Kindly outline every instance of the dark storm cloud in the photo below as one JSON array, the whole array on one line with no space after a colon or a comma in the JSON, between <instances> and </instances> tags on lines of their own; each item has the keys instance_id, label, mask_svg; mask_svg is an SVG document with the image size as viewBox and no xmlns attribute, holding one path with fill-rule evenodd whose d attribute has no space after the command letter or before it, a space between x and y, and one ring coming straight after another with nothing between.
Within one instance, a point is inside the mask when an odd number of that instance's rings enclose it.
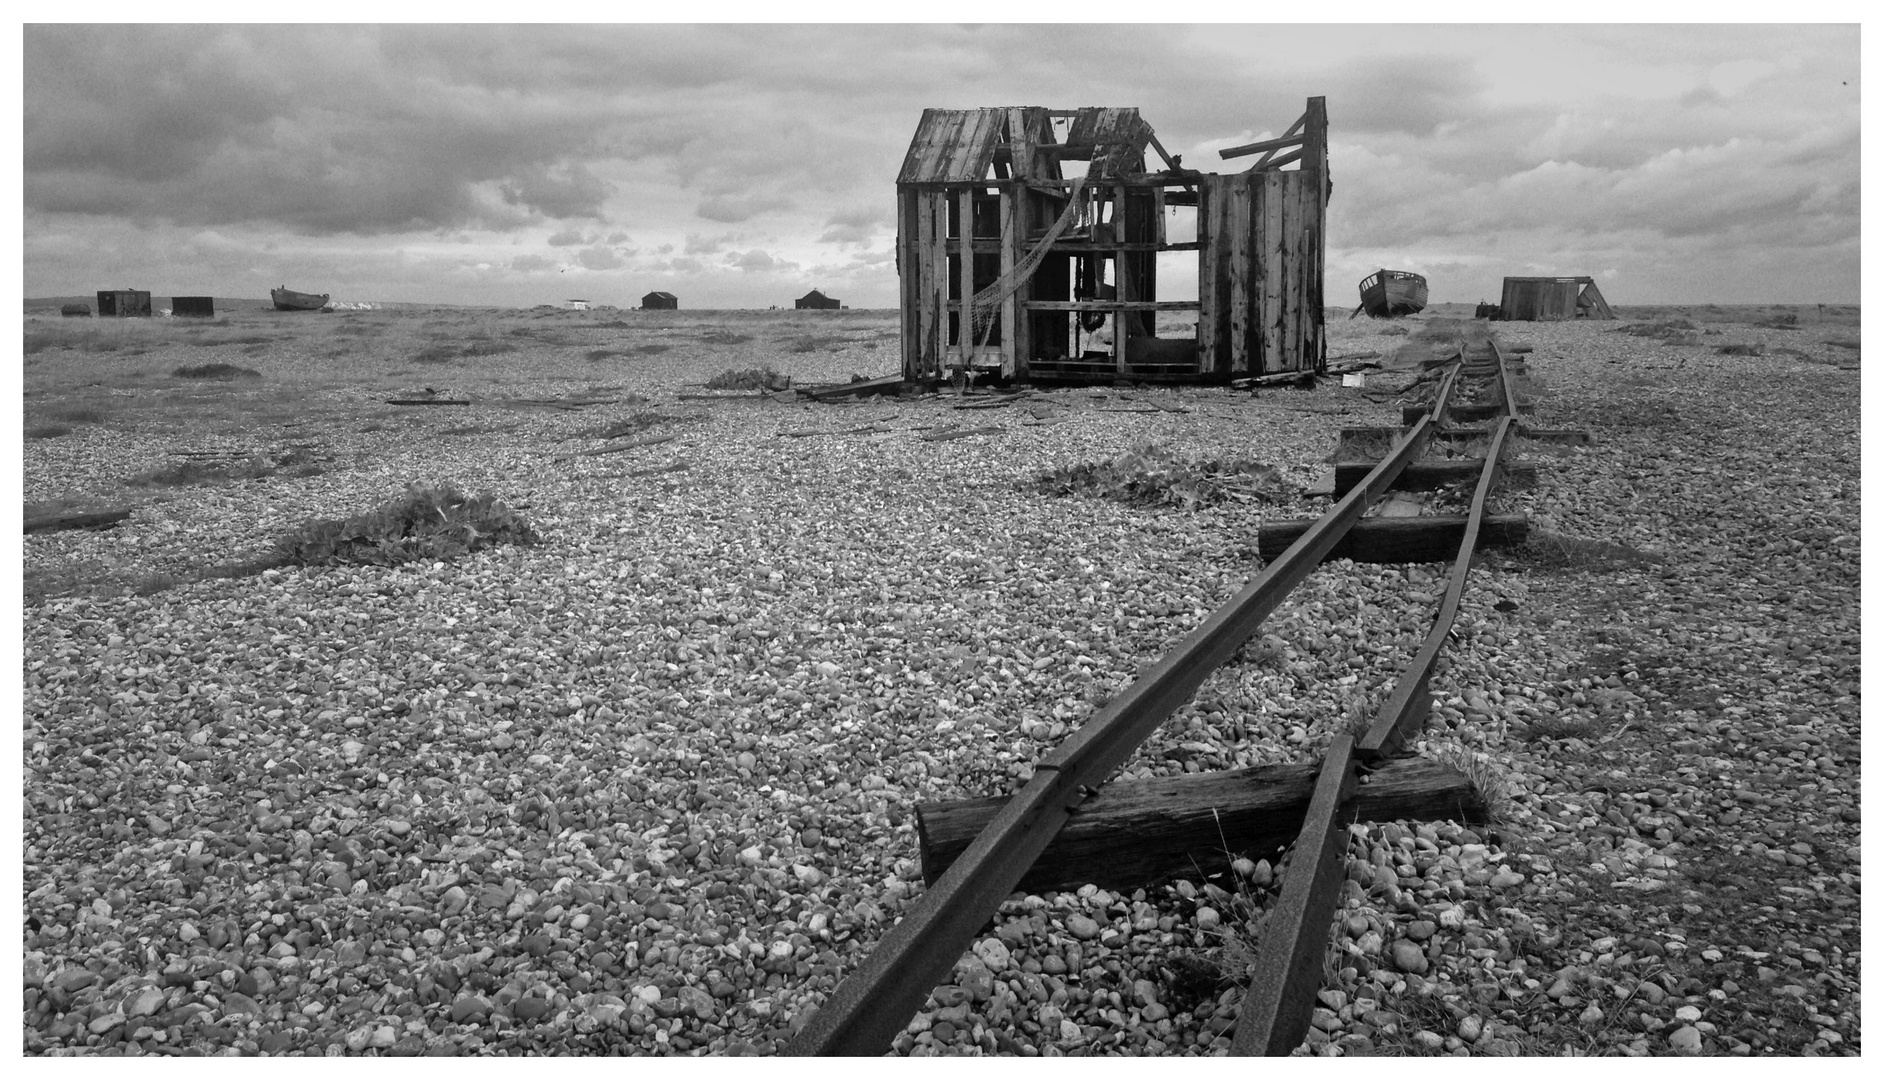
<instances>
[{"instance_id":1,"label":"dark storm cloud","mask_svg":"<svg viewBox=\"0 0 1884 1080\"><path fill-rule=\"evenodd\" d=\"M304 233L374 233L467 226L512 227L532 218L598 217L611 188L581 160L590 153L595 123L565 101L558 85L527 95L512 94L410 34L369 28L255 28L33 26L25 31L23 168L26 206L33 210L131 214L188 223L271 221Z\"/></svg>"}]
</instances>

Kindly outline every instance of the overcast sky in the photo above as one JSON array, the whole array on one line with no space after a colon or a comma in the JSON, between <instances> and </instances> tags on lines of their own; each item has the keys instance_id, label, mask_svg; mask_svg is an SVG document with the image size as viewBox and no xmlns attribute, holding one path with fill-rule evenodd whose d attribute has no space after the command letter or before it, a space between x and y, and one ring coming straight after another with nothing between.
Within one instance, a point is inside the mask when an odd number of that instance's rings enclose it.
<instances>
[{"instance_id":1,"label":"overcast sky","mask_svg":"<svg viewBox=\"0 0 1884 1080\"><path fill-rule=\"evenodd\" d=\"M853 307L894 306L894 180L923 107L1133 105L1188 167L1235 172L1249 160L1220 161L1216 148L1281 134L1313 94L1327 97L1333 185L1327 240L1330 303L1354 303L1357 280L1380 265L1425 273L1435 302L1495 300L1504 274L1592 274L1613 304L1857 302L1860 264L1860 33L1845 26L750 26L26 26L23 44L23 289L31 297L115 288L261 298L275 285L363 300L531 306L576 297L631 307L648 290L673 291L687 308L783 306L815 285Z\"/></svg>"}]
</instances>

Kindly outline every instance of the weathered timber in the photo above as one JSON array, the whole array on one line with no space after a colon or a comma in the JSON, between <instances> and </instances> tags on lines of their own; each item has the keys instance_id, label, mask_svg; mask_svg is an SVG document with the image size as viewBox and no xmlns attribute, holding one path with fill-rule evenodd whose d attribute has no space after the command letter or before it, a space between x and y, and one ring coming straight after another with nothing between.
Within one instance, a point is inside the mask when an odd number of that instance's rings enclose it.
<instances>
[{"instance_id":1,"label":"weathered timber","mask_svg":"<svg viewBox=\"0 0 1884 1080\"><path fill-rule=\"evenodd\" d=\"M1482 459L1461 458L1450 460L1416 462L1408 466L1395 486L1395 490L1432 490L1475 480L1482 468ZM1367 475L1375 465L1374 461L1355 460L1336 462L1334 493L1344 494ZM1520 488L1533 485L1536 477L1535 464L1527 462L1505 462L1503 468L1503 478L1507 487Z\"/></svg>"},{"instance_id":2,"label":"weathered timber","mask_svg":"<svg viewBox=\"0 0 1884 1080\"><path fill-rule=\"evenodd\" d=\"M1455 556L1466 528L1467 517L1459 515L1411 517L1375 517L1362 519L1328 552L1323 561L1345 558L1364 563L1409 563L1445 561ZM1309 520L1264 520L1259 532L1259 552L1265 561L1275 558L1316 522ZM1487 516L1479 534L1479 546L1508 546L1522 543L1528 535L1529 525L1526 514Z\"/></svg>"},{"instance_id":3,"label":"weathered timber","mask_svg":"<svg viewBox=\"0 0 1884 1080\"><path fill-rule=\"evenodd\" d=\"M1230 1051L1233 1056L1285 1056L1301 1043L1309 1028L1329 932L1345 868L1341 855L1353 817L1357 773L1352 735L1335 734L1324 757L1283 884L1282 894L1268 913L1250 984L1242 1001Z\"/></svg>"},{"instance_id":4,"label":"weathered timber","mask_svg":"<svg viewBox=\"0 0 1884 1080\"><path fill-rule=\"evenodd\" d=\"M1089 882L1115 891L1149 887L1176 876L1193 875L1240 853L1260 859L1294 842L1313 792L1317 766L1290 764L1107 784L1086 801L1040 856L1018 887L1024 891L1071 890ZM1387 761L1356 789L1355 820L1449 820L1480 824L1488 813L1485 798L1466 775L1423 757ZM1003 796L918 805L917 824L924 881L934 883L1008 801Z\"/></svg>"},{"instance_id":5,"label":"weathered timber","mask_svg":"<svg viewBox=\"0 0 1884 1080\"><path fill-rule=\"evenodd\" d=\"M588 457L609 455L635 449L669 442L678 439L678 435L668 434L651 436L631 440L623 444L583 451L574 456Z\"/></svg>"},{"instance_id":6,"label":"weathered timber","mask_svg":"<svg viewBox=\"0 0 1884 1080\"><path fill-rule=\"evenodd\" d=\"M418 398L416 399L387 399L386 404L397 406L468 406L472 404L470 400L458 399L428 398Z\"/></svg>"},{"instance_id":7,"label":"weathered timber","mask_svg":"<svg viewBox=\"0 0 1884 1080\"><path fill-rule=\"evenodd\" d=\"M83 529L97 529L110 528L129 517L134 511L130 508L89 512L70 512L24 518L24 533L31 533Z\"/></svg>"},{"instance_id":8,"label":"weathered timber","mask_svg":"<svg viewBox=\"0 0 1884 1080\"><path fill-rule=\"evenodd\" d=\"M1503 404L1454 404L1448 410L1444 421L1465 423L1480 422L1504 416L1507 410ZM1409 424L1429 410L1427 405L1410 405L1403 408L1403 423ZM1528 414L1534 411L1534 403L1520 400L1515 410L1520 414Z\"/></svg>"},{"instance_id":9,"label":"weathered timber","mask_svg":"<svg viewBox=\"0 0 1884 1080\"><path fill-rule=\"evenodd\" d=\"M1593 435L1585 429L1563 429L1532 427L1521 423L1514 432L1515 437L1534 441L1581 445L1594 445ZM1404 428L1385 426L1349 426L1341 429L1341 438L1344 443L1351 440L1373 440L1390 444L1403 433ZM1459 439L1483 439L1487 433L1482 429L1442 429L1434 432L1434 440L1439 441Z\"/></svg>"}]
</instances>

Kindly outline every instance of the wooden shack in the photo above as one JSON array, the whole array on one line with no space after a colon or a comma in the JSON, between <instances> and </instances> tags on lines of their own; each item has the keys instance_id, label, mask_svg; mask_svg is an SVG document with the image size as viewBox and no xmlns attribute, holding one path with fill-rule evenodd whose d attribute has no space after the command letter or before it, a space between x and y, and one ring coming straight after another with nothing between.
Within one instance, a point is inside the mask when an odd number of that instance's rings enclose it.
<instances>
[{"instance_id":1,"label":"wooden shack","mask_svg":"<svg viewBox=\"0 0 1884 1080\"><path fill-rule=\"evenodd\" d=\"M171 310L173 317L214 317L213 298L208 296L174 296Z\"/></svg>"},{"instance_id":2,"label":"wooden shack","mask_svg":"<svg viewBox=\"0 0 1884 1080\"><path fill-rule=\"evenodd\" d=\"M1497 318L1510 321L1554 321L1584 318L1614 320L1616 316L1590 276L1544 277L1508 277L1503 278L1503 288Z\"/></svg>"},{"instance_id":3,"label":"wooden shack","mask_svg":"<svg viewBox=\"0 0 1884 1080\"><path fill-rule=\"evenodd\" d=\"M643 296L640 307L645 310L678 310L678 298L667 291L653 291Z\"/></svg>"},{"instance_id":4,"label":"wooden shack","mask_svg":"<svg viewBox=\"0 0 1884 1080\"><path fill-rule=\"evenodd\" d=\"M937 381L963 369L1013 379L1212 381L1325 367L1323 296L1324 228L1329 191L1325 99L1316 96L1282 136L1220 151L1222 159L1261 155L1247 171L1217 175L1187 168L1169 155L1135 108L924 110L897 181L904 378ZM1196 252L1197 300L1160 300L1159 253ZM1157 336L1159 314L1164 314L1184 327L1168 338ZM1147 169L1147 148L1162 160L1163 170ZM1086 162L1082 174L1069 175L1068 162Z\"/></svg>"},{"instance_id":5,"label":"wooden shack","mask_svg":"<svg viewBox=\"0 0 1884 1080\"><path fill-rule=\"evenodd\" d=\"M834 310L840 308L840 302L836 299L825 296L818 290L814 289L795 301L795 309L829 309Z\"/></svg>"},{"instance_id":6,"label":"wooden shack","mask_svg":"<svg viewBox=\"0 0 1884 1080\"><path fill-rule=\"evenodd\" d=\"M137 317L150 317L152 313L150 291L128 290L102 290L96 293L98 316Z\"/></svg>"}]
</instances>

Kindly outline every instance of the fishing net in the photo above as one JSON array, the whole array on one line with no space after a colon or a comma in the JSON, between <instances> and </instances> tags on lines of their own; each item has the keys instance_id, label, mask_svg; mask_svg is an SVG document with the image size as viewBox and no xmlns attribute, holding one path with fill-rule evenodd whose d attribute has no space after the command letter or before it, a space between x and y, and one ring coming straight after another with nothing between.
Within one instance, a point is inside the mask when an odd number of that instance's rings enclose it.
<instances>
[{"instance_id":1,"label":"fishing net","mask_svg":"<svg viewBox=\"0 0 1884 1080\"><path fill-rule=\"evenodd\" d=\"M985 346L1002 304L1022 284L1029 280L1059 238L1077 226L1088 224L1089 206L1084 194L1087 177L1076 177L1069 191L1069 200L1062 212L1045 234L1014 267L974 294L968 304L970 334L977 350Z\"/></svg>"}]
</instances>

